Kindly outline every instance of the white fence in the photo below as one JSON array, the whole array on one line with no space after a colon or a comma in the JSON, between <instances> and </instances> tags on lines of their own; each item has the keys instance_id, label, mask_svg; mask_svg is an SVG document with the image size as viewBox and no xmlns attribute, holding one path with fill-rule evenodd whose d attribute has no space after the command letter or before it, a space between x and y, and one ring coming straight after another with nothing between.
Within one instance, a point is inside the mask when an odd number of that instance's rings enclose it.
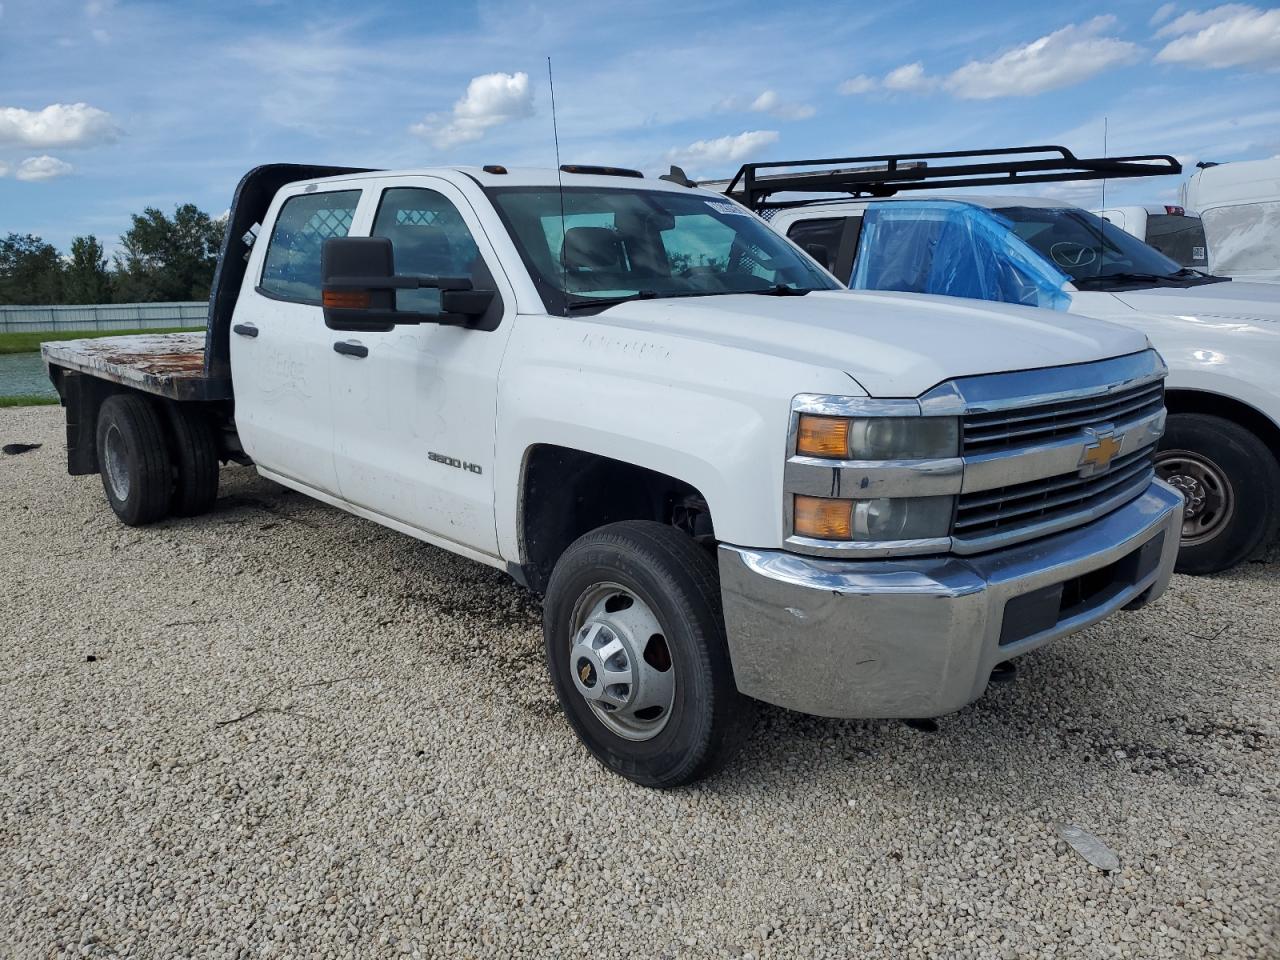
<instances>
[{"instance_id":1,"label":"white fence","mask_svg":"<svg viewBox=\"0 0 1280 960\"><path fill-rule=\"evenodd\" d=\"M208 302L185 302L49 306L0 306L0 333L94 330L101 331L174 327L203 327L207 321Z\"/></svg>"}]
</instances>

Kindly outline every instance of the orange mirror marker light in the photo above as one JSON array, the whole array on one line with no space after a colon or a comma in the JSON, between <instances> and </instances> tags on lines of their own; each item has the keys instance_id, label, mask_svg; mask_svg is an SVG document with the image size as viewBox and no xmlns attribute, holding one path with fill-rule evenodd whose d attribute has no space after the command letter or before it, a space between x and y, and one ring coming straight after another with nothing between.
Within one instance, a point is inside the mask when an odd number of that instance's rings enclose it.
<instances>
[{"instance_id":1,"label":"orange mirror marker light","mask_svg":"<svg viewBox=\"0 0 1280 960\"><path fill-rule=\"evenodd\" d=\"M844 459L848 457L850 424L849 419L805 414L800 414L797 437L797 454L832 459Z\"/></svg>"},{"instance_id":2,"label":"orange mirror marker light","mask_svg":"<svg viewBox=\"0 0 1280 960\"><path fill-rule=\"evenodd\" d=\"M346 291L331 290L325 289L322 294L322 303L324 307L365 309L369 307L371 298L368 290Z\"/></svg>"}]
</instances>

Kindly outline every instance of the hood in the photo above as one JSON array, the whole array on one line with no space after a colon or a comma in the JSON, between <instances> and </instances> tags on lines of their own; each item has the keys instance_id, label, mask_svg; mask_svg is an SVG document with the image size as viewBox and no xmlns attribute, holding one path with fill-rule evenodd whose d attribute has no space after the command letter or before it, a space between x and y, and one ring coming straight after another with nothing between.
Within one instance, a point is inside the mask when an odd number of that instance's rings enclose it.
<instances>
[{"instance_id":1,"label":"hood","mask_svg":"<svg viewBox=\"0 0 1280 960\"><path fill-rule=\"evenodd\" d=\"M1173 316L1211 317L1224 319L1280 321L1280 286L1262 283L1232 281L1180 288L1166 287L1129 291L1119 291L1111 294L1129 307L1146 313Z\"/></svg>"},{"instance_id":2,"label":"hood","mask_svg":"<svg viewBox=\"0 0 1280 960\"><path fill-rule=\"evenodd\" d=\"M938 296L860 291L820 291L801 297L732 295L624 302L593 317L593 322L702 340L846 372L872 397L914 398L941 382L955 377L1050 367L1105 359L1144 350L1149 345L1144 334L1091 318L1047 310Z\"/></svg>"}]
</instances>

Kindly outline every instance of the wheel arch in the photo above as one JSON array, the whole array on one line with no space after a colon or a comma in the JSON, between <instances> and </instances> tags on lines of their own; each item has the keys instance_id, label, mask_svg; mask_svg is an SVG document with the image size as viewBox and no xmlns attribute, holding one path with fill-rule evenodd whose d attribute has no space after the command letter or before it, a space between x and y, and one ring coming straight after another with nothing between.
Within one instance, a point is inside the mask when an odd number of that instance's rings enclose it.
<instances>
[{"instance_id":1,"label":"wheel arch","mask_svg":"<svg viewBox=\"0 0 1280 960\"><path fill-rule=\"evenodd\" d=\"M714 527L709 503L698 487L682 478L590 451L548 443L535 443L526 448L522 459L518 484L517 524L520 560L512 574L532 589L543 593L558 558L579 536L607 524L623 520L651 520L672 525L703 542L714 543Z\"/></svg>"},{"instance_id":2,"label":"wheel arch","mask_svg":"<svg viewBox=\"0 0 1280 960\"><path fill-rule=\"evenodd\" d=\"M1166 408L1170 415L1189 413L1215 415L1232 421L1249 430L1262 440L1280 463L1280 426L1262 411L1247 402L1217 392L1197 389L1175 388L1166 390Z\"/></svg>"}]
</instances>

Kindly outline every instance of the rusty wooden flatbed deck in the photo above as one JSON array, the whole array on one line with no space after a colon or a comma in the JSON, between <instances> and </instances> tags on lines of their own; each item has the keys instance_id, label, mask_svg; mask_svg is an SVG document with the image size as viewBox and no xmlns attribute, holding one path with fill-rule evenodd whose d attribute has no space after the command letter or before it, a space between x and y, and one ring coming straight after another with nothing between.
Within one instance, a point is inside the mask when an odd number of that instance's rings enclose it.
<instances>
[{"instance_id":1,"label":"rusty wooden flatbed deck","mask_svg":"<svg viewBox=\"0 0 1280 960\"><path fill-rule=\"evenodd\" d=\"M230 379L206 377L204 369L206 339L205 332L168 334L145 334L42 343L41 352L47 367L56 367L103 379L176 400L210 400L229 399L233 393Z\"/></svg>"}]
</instances>

